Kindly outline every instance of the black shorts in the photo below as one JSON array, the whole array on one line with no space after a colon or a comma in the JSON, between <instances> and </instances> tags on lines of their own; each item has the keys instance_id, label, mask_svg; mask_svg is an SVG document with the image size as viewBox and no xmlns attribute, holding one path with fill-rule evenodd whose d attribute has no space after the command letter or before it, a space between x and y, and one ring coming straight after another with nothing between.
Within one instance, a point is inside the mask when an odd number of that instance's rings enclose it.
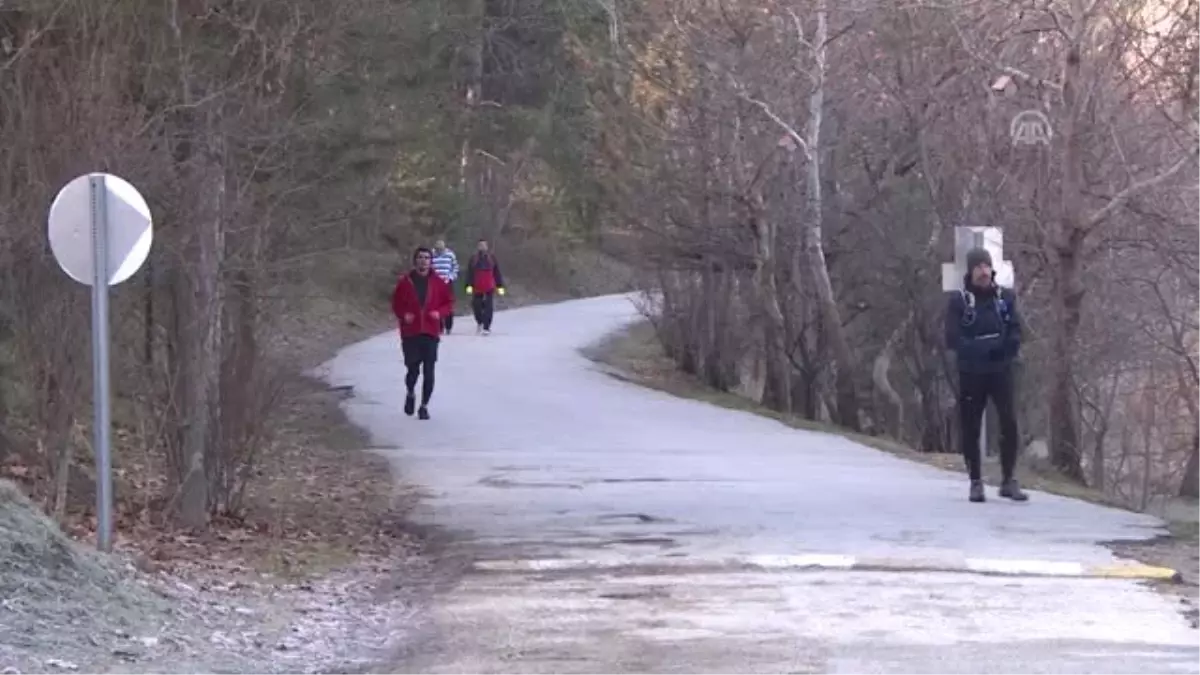
<instances>
[{"instance_id":1,"label":"black shorts","mask_svg":"<svg viewBox=\"0 0 1200 675\"><path fill-rule=\"evenodd\" d=\"M431 364L436 362L438 352L439 338L428 335L419 335L402 339L402 349L406 366L411 367L425 363Z\"/></svg>"}]
</instances>

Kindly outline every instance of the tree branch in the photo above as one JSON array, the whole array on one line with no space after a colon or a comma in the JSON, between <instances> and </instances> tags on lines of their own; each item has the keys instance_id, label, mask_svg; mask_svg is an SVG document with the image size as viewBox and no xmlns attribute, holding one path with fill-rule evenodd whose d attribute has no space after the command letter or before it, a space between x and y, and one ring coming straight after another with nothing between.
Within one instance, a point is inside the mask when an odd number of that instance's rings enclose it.
<instances>
[{"instance_id":1,"label":"tree branch","mask_svg":"<svg viewBox=\"0 0 1200 675\"><path fill-rule=\"evenodd\" d=\"M783 130L802 150L806 157L811 157L811 150L805 139L793 126L789 124L780 117L764 102L743 93L739 97L746 102L760 109L766 116Z\"/></svg>"},{"instance_id":2,"label":"tree branch","mask_svg":"<svg viewBox=\"0 0 1200 675\"><path fill-rule=\"evenodd\" d=\"M1084 230L1090 230L1101 223L1122 207L1132 197L1143 191L1154 187L1168 180L1184 168L1200 152L1200 148L1194 148L1191 152L1180 159L1168 169L1153 177L1130 185L1116 194L1105 206L1090 216L1084 224Z\"/></svg>"},{"instance_id":3,"label":"tree branch","mask_svg":"<svg viewBox=\"0 0 1200 675\"><path fill-rule=\"evenodd\" d=\"M974 49L957 21L951 21L953 26L959 38L963 50L973 59L988 67L999 71L1013 78L1035 87L1045 87L1056 90L1061 90L1061 83L1041 78L1028 72L1001 63L980 53Z\"/></svg>"}]
</instances>

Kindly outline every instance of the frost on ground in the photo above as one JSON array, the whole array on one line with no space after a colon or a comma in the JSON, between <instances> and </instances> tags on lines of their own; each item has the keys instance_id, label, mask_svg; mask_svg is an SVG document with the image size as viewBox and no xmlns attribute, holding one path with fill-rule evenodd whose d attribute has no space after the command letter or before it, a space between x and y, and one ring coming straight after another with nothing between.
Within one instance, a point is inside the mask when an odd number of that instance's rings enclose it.
<instances>
[{"instance_id":1,"label":"frost on ground","mask_svg":"<svg viewBox=\"0 0 1200 675\"><path fill-rule=\"evenodd\" d=\"M72 541L11 483L0 481L0 654L0 672L312 672L361 670L398 647L417 626L416 600L421 595L415 586L397 587L395 579L423 579L420 559L405 555L399 571L391 558L365 558L310 583L276 583L237 568L191 565L149 575L138 570L129 555L103 556Z\"/></svg>"}]
</instances>

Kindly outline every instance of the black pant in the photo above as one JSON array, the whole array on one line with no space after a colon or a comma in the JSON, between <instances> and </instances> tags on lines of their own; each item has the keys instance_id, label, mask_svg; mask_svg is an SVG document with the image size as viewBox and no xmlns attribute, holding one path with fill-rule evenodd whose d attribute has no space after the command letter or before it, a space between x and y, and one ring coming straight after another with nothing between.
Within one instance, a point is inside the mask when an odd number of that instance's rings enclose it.
<instances>
[{"instance_id":1,"label":"black pant","mask_svg":"<svg viewBox=\"0 0 1200 675\"><path fill-rule=\"evenodd\" d=\"M446 334L450 334L453 328L454 320L454 312L452 311L441 318L442 333ZM451 289L451 294L454 294L454 282L448 280L447 283Z\"/></svg>"},{"instance_id":2,"label":"black pant","mask_svg":"<svg viewBox=\"0 0 1200 675\"><path fill-rule=\"evenodd\" d=\"M434 389L435 377L435 364L437 360L439 341L437 337L426 335L418 335L402 339L402 348L407 371L405 381L408 396L413 396L417 381L423 371L422 394L422 406L427 405L431 398Z\"/></svg>"},{"instance_id":3,"label":"black pant","mask_svg":"<svg viewBox=\"0 0 1200 675\"><path fill-rule=\"evenodd\" d=\"M1014 405L1013 376L1011 368L995 373L978 373L960 372L959 377L961 446L970 479L981 480L982 457L979 441L982 421L989 397L994 403L999 415L1002 476L1006 480L1012 478L1017 458L1017 426Z\"/></svg>"},{"instance_id":4,"label":"black pant","mask_svg":"<svg viewBox=\"0 0 1200 675\"><path fill-rule=\"evenodd\" d=\"M490 291L485 293L474 293L472 301L472 306L475 320L484 330L490 330L493 318L494 308L494 292Z\"/></svg>"}]
</instances>

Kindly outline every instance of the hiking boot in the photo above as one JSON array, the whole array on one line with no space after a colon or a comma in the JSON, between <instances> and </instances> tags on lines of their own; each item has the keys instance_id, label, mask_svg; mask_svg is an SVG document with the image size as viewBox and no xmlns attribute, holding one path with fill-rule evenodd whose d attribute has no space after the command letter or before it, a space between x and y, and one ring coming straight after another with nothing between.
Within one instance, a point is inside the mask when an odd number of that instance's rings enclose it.
<instances>
[{"instance_id":1,"label":"hiking boot","mask_svg":"<svg viewBox=\"0 0 1200 675\"><path fill-rule=\"evenodd\" d=\"M418 418L421 420L429 420L430 418L429 412L425 406L422 406L418 411Z\"/></svg>"},{"instance_id":2,"label":"hiking boot","mask_svg":"<svg viewBox=\"0 0 1200 675\"><path fill-rule=\"evenodd\" d=\"M406 395L404 406L404 413L409 416L413 415L415 407L415 399L414 394L410 393Z\"/></svg>"},{"instance_id":3,"label":"hiking boot","mask_svg":"<svg viewBox=\"0 0 1200 675\"><path fill-rule=\"evenodd\" d=\"M981 503L986 501L986 497L985 493L984 484L981 480L972 480L970 485L969 496L969 501L977 503Z\"/></svg>"},{"instance_id":4,"label":"hiking boot","mask_svg":"<svg viewBox=\"0 0 1200 675\"><path fill-rule=\"evenodd\" d=\"M1022 489L1016 479L1008 479L1003 482L999 490L999 495L1017 501L1026 501L1030 498Z\"/></svg>"}]
</instances>

